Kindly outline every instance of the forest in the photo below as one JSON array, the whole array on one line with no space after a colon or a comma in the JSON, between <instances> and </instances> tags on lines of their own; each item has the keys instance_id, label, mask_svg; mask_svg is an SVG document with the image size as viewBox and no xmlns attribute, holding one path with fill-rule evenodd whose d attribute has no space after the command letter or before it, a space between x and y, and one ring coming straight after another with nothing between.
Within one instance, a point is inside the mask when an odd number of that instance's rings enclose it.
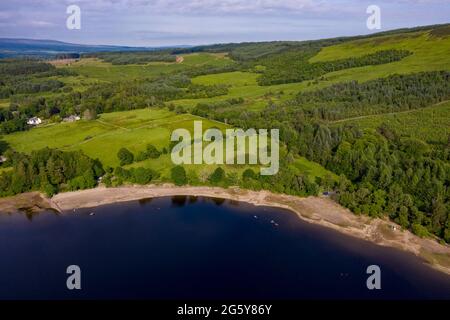
<instances>
[{"instance_id":1,"label":"forest","mask_svg":"<svg viewBox=\"0 0 450 320\"><path fill-rule=\"evenodd\" d=\"M247 128L280 128L280 139L285 142L290 153L304 156L310 160L320 163L326 168L341 176L336 188L338 202L356 212L378 217L389 211L389 217L404 227L419 231L423 234L427 231L450 242L450 223L448 216L450 201L450 132L448 145L430 145L423 141L415 139L404 139L393 129L387 126L380 126L376 132L365 131L358 127L342 125L332 126L323 120L332 120L359 115L387 112L416 108L422 108L450 98L450 73L443 71L405 75L396 75L360 84L354 82L339 84L315 91L298 94L294 100L278 105L271 104L261 112L241 112L232 108L217 113L214 105L197 105L192 113L222 121L226 120L235 126ZM286 187L278 187L279 182L292 181L288 178L281 181L272 181L265 186L270 189L288 193ZM258 185L265 184L259 181Z\"/></svg>"},{"instance_id":2,"label":"forest","mask_svg":"<svg viewBox=\"0 0 450 320\"><path fill-rule=\"evenodd\" d=\"M312 118L332 121L347 118L371 114L395 112L421 108L450 99L450 72L441 71L439 72L428 72L405 75L395 75L361 83L354 81L332 85L323 89L307 92L299 93L294 100L287 103L293 110L303 110L308 117Z\"/></svg>"},{"instance_id":3,"label":"forest","mask_svg":"<svg viewBox=\"0 0 450 320\"><path fill-rule=\"evenodd\" d=\"M58 69L47 63L35 60L0 60L0 99L4 99L19 94L27 94L45 92L61 92L60 89L64 87L64 83L58 80L49 78L55 76L66 76L73 75L73 72L62 69Z\"/></svg>"},{"instance_id":4,"label":"forest","mask_svg":"<svg viewBox=\"0 0 450 320\"><path fill-rule=\"evenodd\" d=\"M309 63L308 60L318 53L317 49L301 51L294 50L285 52L281 54L277 54L275 57L269 56L263 59L257 60L256 64L262 65L266 68L258 80L259 85L268 85L297 82L314 79L330 72L363 66L384 64L399 61L413 53L406 50L389 50L379 51L375 53L365 55L361 57L344 59L324 62Z\"/></svg>"},{"instance_id":5,"label":"forest","mask_svg":"<svg viewBox=\"0 0 450 320\"><path fill-rule=\"evenodd\" d=\"M219 84L211 85L200 85L191 83L190 78L185 75L175 75L154 79L136 80L132 82L118 82L92 85L86 91L62 93L48 97L36 96L13 96L9 107L0 108L0 135L29 129L26 125L27 119L33 116L37 116L59 122L63 118L75 114L84 114L87 109L98 114L108 112L129 110L161 106L166 102L175 99L190 98L194 99L207 98L224 95L228 92L227 86ZM59 88L64 85L58 80L44 80L41 84L52 83ZM28 81L20 82L19 86L28 86ZM178 111L185 112L179 108Z\"/></svg>"},{"instance_id":6,"label":"forest","mask_svg":"<svg viewBox=\"0 0 450 320\"><path fill-rule=\"evenodd\" d=\"M95 187L97 184L97 179L104 174L103 166L98 160L94 160L79 152L64 152L47 148L27 154L19 153L10 150L6 151L4 154L8 160L4 165L12 167L12 170L4 172L0 175L0 196L9 196L30 191L41 191L50 196L56 193L66 191L70 191Z\"/></svg>"}]
</instances>

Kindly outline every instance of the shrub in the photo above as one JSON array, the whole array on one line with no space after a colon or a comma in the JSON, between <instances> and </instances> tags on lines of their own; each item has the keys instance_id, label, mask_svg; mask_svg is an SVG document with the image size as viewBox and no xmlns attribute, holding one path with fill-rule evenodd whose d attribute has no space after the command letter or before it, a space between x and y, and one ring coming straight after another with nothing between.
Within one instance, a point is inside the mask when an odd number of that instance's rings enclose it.
<instances>
[{"instance_id":1,"label":"shrub","mask_svg":"<svg viewBox=\"0 0 450 320\"><path fill-rule=\"evenodd\" d=\"M187 183L187 176L184 167L180 166L176 166L171 169L171 177L175 184L179 186L183 185Z\"/></svg>"},{"instance_id":2,"label":"shrub","mask_svg":"<svg viewBox=\"0 0 450 320\"><path fill-rule=\"evenodd\" d=\"M422 238L429 236L429 232L428 231L425 227L417 223L412 225L412 230L414 234Z\"/></svg>"},{"instance_id":3,"label":"shrub","mask_svg":"<svg viewBox=\"0 0 450 320\"><path fill-rule=\"evenodd\" d=\"M247 169L243 172L242 176L244 180L255 179L256 181L257 177L257 176L255 172L251 169Z\"/></svg>"},{"instance_id":4,"label":"shrub","mask_svg":"<svg viewBox=\"0 0 450 320\"><path fill-rule=\"evenodd\" d=\"M134 157L134 156L129 150L125 148L121 148L118 152L117 156L120 161L120 164L121 166L126 165L133 163Z\"/></svg>"},{"instance_id":5,"label":"shrub","mask_svg":"<svg viewBox=\"0 0 450 320\"><path fill-rule=\"evenodd\" d=\"M133 169L133 179L135 183L143 185L148 183L152 180L153 176L152 170L150 169L139 167L140 168Z\"/></svg>"},{"instance_id":6,"label":"shrub","mask_svg":"<svg viewBox=\"0 0 450 320\"><path fill-rule=\"evenodd\" d=\"M210 175L209 180L211 183L216 184L220 183L224 178L225 176L225 171L221 168L219 167Z\"/></svg>"}]
</instances>

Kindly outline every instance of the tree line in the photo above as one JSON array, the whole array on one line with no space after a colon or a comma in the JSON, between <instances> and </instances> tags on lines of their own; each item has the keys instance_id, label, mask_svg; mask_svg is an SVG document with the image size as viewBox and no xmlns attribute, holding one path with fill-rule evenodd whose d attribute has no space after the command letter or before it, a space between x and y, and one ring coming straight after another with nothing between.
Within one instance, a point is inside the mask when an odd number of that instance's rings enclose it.
<instances>
[{"instance_id":1,"label":"tree line","mask_svg":"<svg viewBox=\"0 0 450 320\"><path fill-rule=\"evenodd\" d=\"M374 65L379 65L399 61L413 53L406 50L385 50L357 57L352 57L344 59L312 63L308 61L320 51L316 48L299 51L297 50L284 52L280 54L259 60L257 63L266 67L262 74L258 79L258 83L264 86L288 83L300 82L314 79L331 72L352 68Z\"/></svg>"},{"instance_id":2,"label":"tree line","mask_svg":"<svg viewBox=\"0 0 450 320\"><path fill-rule=\"evenodd\" d=\"M112 112L164 106L167 101L178 99L189 99L208 98L228 94L228 86L219 84L215 85L207 85L193 84L188 76L180 74L176 74L151 80L147 79L124 82L104 83L92 85L83 92L74 92L62 93L48 97L28 96L13 96L10 100L10 106L0 109L0 134L7 134L28 129L26 122L31 117L36 116L54 121L59 121L63 118L74 114L83 115L86 111L97 114ZM51 83L55 82L59 85L57 80L45 80Z\"/></svg>"},{"instance_id":3,"label":"tree line","mask_svg":"<svg viewBox=\"0 0 450 320\"><path fill-rule=\"evenodd\" d=\"M157 50L159 51L144 51L122 52L105 52L84 54L83 57L85 58L94 57L110 63L114 65L143 64L146 64L150 62L175 62L177 57L169 51L165 50L166 51Z\"/></svg>"},{"instance_id":4,"label":"tree line","mask_svg":"<svg viewBox=\"0 0 450 320\"><path fill-rule=\"evenodd\" d=\"M394 75L361 83L354 81L335 84L319 90L298 93L296 97L286 105L295 110L301 109L310 118L326 120L335 120L372 114L377 114L402 111L421 108L446 100L450 99L450 71L436 71L402 75Z\"/></svg>"},{"instance_id":5,"label":"tree line","mask_svg":"<svg viewBox=\"0 0 450 320\"><path fill-rule=\"evenodd\" d=\"M4 99L12 97L17 94L29 94L43 92L60 92L60 89L64 87L64 83L55 79L49 79L49 77L58 76L65 76L74 75L75 73L71 71L63 69L56 69L53 65L35 60L25 60L0 60L0 99Z\"/></svg>"},{"instance_id":6,"label":"tree line","mask_svg":"<svg viewBox=\"0 0 450 320\"><path fill-rule=\"evenodd\" d=\"M12 167L12 170L3 172L0 176L0 196L4 197L31 191L40 191L50 196L61 191L70 191L95 187L98 183L97 179L104 174L103 166L99 160L92 159L80 152L65 152L47 148L36 151L34 151L29 154L19 153L9 150L4 153L7 160L3 166Z\"/></svg>"}]
</instances>

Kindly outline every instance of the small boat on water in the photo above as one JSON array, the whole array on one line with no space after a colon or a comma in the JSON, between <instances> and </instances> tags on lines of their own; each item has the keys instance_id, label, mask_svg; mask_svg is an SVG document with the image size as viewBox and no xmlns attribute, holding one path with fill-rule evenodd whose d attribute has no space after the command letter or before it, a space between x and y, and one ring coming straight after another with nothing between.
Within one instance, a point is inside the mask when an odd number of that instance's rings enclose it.
<instances>
[{"instance_id":1,"label":"small boat on water","mask_svg":"<svg viewBox=\"0 0 450 320\"><path fill-rule=\"evenodd\" d=\"M88 215L93 216L96 214L93 212L92 212Z\"/></svg>"}]
</instances>

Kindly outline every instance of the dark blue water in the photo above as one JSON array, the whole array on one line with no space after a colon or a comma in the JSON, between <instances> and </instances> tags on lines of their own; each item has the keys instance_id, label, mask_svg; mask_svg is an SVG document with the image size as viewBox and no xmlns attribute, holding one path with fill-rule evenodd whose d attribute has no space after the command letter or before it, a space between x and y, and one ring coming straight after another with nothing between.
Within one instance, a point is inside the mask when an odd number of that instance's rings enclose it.
<instances>
[{"instance_id":1,"label":"dark blue water","mask_svg":"<svg viewBox=\"0 0 450 320\"><path fill-rule=\"evenodd\" d=\"M450 277L434 270L412 255L392 249L379 247L300 220L291 212L229 201L187 197L176 197L131 202L78 211L60 215L49 212L30 217L24 214L0 215L0 299L131 298L211 299L222 298L235 299L352 298L388 299L429 298L450 299ZM82 290L69 291L66 287L66 268L70 265L80 265ZM381 266L381 290L368 290L366 286L366 267L373 264Z\"/></svg>"}]
</instances>

